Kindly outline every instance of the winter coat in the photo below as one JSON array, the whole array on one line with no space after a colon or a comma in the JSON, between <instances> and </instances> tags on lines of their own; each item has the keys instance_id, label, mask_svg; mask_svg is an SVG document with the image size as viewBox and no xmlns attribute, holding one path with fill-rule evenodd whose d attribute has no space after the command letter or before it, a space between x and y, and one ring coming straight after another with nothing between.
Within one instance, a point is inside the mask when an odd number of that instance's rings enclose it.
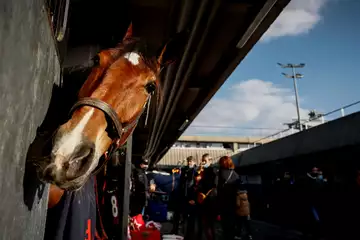
<instances>
[{"instance_id":1,"label":"winter coat","mask_svg":"<svg viewBox=\"0 0 360 240\"><path fill-rule=\"evenodd\" d=\"M208 194L204 201L201 203L197 202L200 211L202 215L208 215L212 217L212 215L216 215L216 201L217 191L216 187L217 181L217 175L216 171L213 167L209 166L210 167L204 168L204 169L202 173L201 172L202 177L198 184L197 193L197 195L201 194L199 193Z\"/></svg>"},{"instance_id":2,"label":"winter coat","mask_svg":"<svg viewBox=\"0 0 360 240\"><path fill-rule=\"evenodd\" d=\"M238 189L239 175L232 169L220 169L218 179L217 194L218 192L218 208L220 212L221 213L230 212L234 213L236 209L236 194Z\"/></svg>"},{"instance_id":3,"label":"winter coat","mask_svg":"<svg viewBox=\"0 0 360 240\"><path fill-rule=\"evenodd\" d=\"M181 191L181 197L185 198L186 203L187 202L191 200L195 200L196 199L195 188L195 176L196 172L195 168L184 167L181 171L180 183Z\"/></svg>"},{"instance_id":4,"label":"winter coat","mask_svg":"<svg viewBox=\"0 0 360 240\"><path fill-rule=\"evenodd\" d=\"M236 214L239 216L250 216L250 205L248 199L247 191L245 190L239 190L238 192L237 190L236 203Z\"/></svg>"}]
</instances>

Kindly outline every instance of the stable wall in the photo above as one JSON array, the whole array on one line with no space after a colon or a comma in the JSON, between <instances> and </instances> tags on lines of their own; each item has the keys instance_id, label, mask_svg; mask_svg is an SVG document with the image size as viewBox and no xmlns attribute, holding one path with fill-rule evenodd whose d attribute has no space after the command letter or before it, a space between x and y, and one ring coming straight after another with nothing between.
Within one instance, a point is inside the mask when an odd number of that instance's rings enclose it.
<instances>
[{"instance_id":1,"label":"stable wall","mask_svg":"<svg viewBox=\"0 0 360 240\"><path fill-rule=\"evenodd\" d=\"M32 177L24 180L25 164L29 147L35 137L37 128L42 122L47 111L52 92L53 84L59 84L60 74L60 68L45 6L45 0L9 0L1 2L0 7L0 118L0 231L0 239L43 239L45 225L47 205L47 186L41 184Z\"/></svg>"}]
</instances>

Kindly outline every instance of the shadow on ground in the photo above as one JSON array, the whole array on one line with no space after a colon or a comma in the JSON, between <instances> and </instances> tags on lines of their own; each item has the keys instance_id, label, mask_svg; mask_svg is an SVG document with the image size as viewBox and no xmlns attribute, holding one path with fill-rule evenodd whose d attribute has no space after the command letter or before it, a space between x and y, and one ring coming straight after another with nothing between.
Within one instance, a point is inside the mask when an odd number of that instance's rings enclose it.
<instances>
[{"instance_id":1,"label":"shadow on ground","mask_svg":"<svg viewBox=\"0 0 360 240\"><path fill-rule=\"evenodd\" d=\"M252 221L253 240L304 240L306 239L300 232L294 231L285 230L277 226L269 224L259 221ZM161 230L163 234L171 234L172 224L168 222L165 223L162 223L162 228ZM215 232L216 236L216 240L226 240L222 238L222 230L219 223L217 223ZM186 227L182 225L179 230L179 235L183 236L184 231ZM203 240L206 240L204 236L203 235ZM194 240L195 238L195 232L194 234ZM245 240L247 238L241 238Z\"/></svg>"}]
</instances>

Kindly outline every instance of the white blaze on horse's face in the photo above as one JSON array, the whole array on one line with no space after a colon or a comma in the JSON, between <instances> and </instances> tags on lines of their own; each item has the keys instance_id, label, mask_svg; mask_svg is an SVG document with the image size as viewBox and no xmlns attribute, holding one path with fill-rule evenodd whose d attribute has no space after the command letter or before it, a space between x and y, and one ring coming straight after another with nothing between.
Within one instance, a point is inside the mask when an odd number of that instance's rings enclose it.
<instances>
[{"instance_id":1,"label":"white blaze on horse's face","mask_svg":"<svg viewBox=\"0 0 360 240\"><path fill-rule=\"evenodd\" d=\"M96 115L97 109L90 107L85 107L81 110L77 110L78 113L76 117L77 121L73 123L69 121L61 126L60 127L55 136L54 145L51 154L52 158L52 162L46 166L43 172L43 179L54 183L60 187L67 189L70 188L76 189L82 186L82 185L96 167L102 154L103 150L98 147L102 144L98 144L102 137L102 128L99 128L99 131L95 131L93 125L97 124L92 121ZM92 141L89 135L85 133L91 133L93 137ZM93 129L90 132L89 129Z\"/></svg>"},{"instance_id":2,"label":"white blaze on horse's face","mask_svg":"<svg viewBox=\"0 0 360 240\"><path fill-rule=\"evenodd\" d=\"M125 54L124 55L124 59L125 57L128 61L134 65L138 65L139 64L140 56L138 53L134 52L130 52Z\"/></svg>"},{"instance_id":3,"label":"white blaze on horse's face","mask_svg":"<svg viewBox=\"0 0 360 240\"><path fill-rule=\"evenodd\" d=\"M77 146L79 146L82 142L83 137L82 137L84 129L89 121L94 112L93 108L86 113L80 121L78 125L70 132L65 135L64 135L58 140L56 145L53 147L52 154L56 156L55 158L55 162L54 162L58 170L61 169L64 163L62 159L66 159L73 154Z\"/></svg>"}]
</instances>

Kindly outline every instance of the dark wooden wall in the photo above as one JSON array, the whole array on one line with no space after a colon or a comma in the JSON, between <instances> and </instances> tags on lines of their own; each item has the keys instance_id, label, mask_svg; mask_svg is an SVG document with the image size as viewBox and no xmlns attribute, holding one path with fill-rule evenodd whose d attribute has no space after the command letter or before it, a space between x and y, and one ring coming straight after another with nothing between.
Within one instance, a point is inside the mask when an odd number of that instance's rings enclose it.
<instances>
[{"instance_id":1,"label":"dark wooden wall","mask_svg":"<svg viewBox=\"0 0 360 240\"><path fill-rule=\"evenodd\" d=\"M34 141L37 129L42 122L48 109L54 85L59 84L60 78L60 68L45 7L43 0L5 0L0 2L0 195L0 239L43 239L46 216L47 202L47 186L40 184L31 173L24 177L26 168L25 166L30 144Z\"/></svg>"}]
</instances>

